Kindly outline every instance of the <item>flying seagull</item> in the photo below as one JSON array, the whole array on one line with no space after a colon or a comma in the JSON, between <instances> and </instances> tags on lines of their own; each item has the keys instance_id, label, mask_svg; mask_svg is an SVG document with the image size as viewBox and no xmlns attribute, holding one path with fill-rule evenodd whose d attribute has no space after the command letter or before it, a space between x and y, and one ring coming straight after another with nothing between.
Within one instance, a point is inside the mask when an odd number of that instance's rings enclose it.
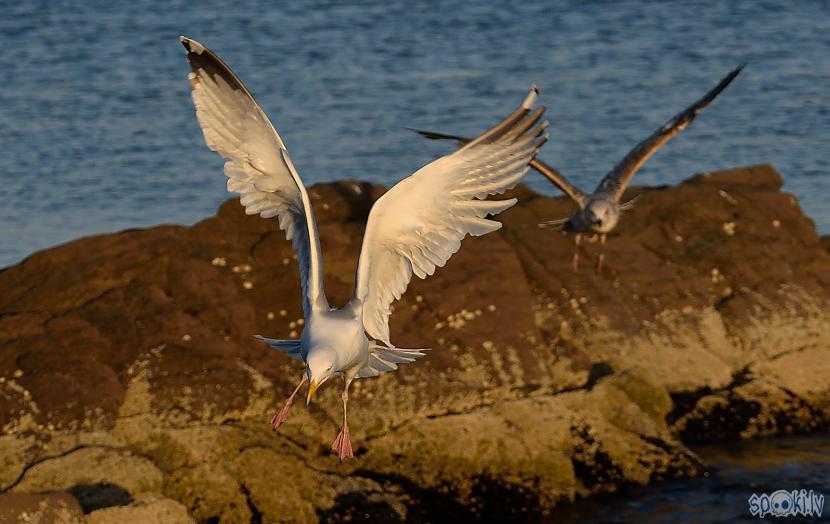
<instances>
[{"instance_id":1,"label":"flying seagull","mask_svg":"<svg viewBox=\"0 0 830 524\"><path fill-rule=\"evenodd\" d=\"M195 40L181 37L192 71L189 76L196 113L208 147L224 157L229 192L241 193L240 201L248 215L258 214L264 218L276 217L297 252L305 321L300 340L259 339L306 365L304 375L293 392L271 420L270 425L276 430L284 421L300 387L309 380L308 404L319 387L335 374L345 379L342 399L344 415L342 428L331 447L341 460L353 457L347 420L348 389L353 379L377 376L424 356L423 350L396 348L390 340L388 322L392 302L402 296L414 274L424 279L448 261L466 235L480 236L498 230L502 223L486 218L514 206L516 199L486 200L489 195L500 194L515 186L529 170L529 163L547 139L545 122L536 125L543 112L543 107L528 115L538 96L534 85L521 107L500 123L450 155L439 158L402 180L375 202L368 217L351 300L341 308L331 308L323 288L322 258L317 227L308 194L277 131L241 81L217 55Z\"/></svg>"},{"instance_id":2,"label":"flying seagull","mask_svg":"<svg viewBox=\"0 0 830 524\"><path fill-rule=\"evenodd\" d=\"M599 234L601 246L597 261L596 272L601 270L604 258L604 250L607 234L614 229L618 222L621 211L629 209L637 199L639 195L624 203L619 202L633 177L647 160L661 147L689 126L696 116L714 100L734 79L744 68L744 64L732 71L698 101L672 118L659 128L650 136L636 145L602 180L592 194L586 194L569 182L560 172L538 159L533 159L529 165L542 174L576 203L580 208L567 218L543 223L539 226L552 226L574 234L575 247L572 259L572 268L575 273L578 269L579 248L583 234ZM459 136L411 129L429 139L448 139L457 141L462 145L468 143L470 139Z\"/></svg>"}]
</instances>

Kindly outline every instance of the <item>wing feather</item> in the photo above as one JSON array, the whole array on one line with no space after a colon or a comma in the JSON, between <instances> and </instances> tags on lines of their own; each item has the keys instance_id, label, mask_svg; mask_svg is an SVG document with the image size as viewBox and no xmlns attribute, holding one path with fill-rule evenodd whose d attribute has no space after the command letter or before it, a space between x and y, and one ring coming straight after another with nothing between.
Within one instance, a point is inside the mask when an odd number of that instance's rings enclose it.
<instances>
[{"instance_id":1,"label":"wing feather","mask_svg":"<svg viewBox=\"0 0 830 524\"><path fill-rule=\"evenodd\" d=\"M540 173L564 193L578 204L581 208L587 205L588 199L587 195L568 181L566 177L557 170L535 157L530 163L530 167ZM426 138L434 140L453 140L457 142L462 146L470 142L470 138L459 136L415 129L410 129ZM538 121L544 111L543 107L538 108L522 122L522 125L516 126L507 136L523 133Z\"/></svg>"},{"instance_id":2,"label":"wing feather","mask_svg":"<svg viewBox=\"0 0 830 524\"><path fill-rule=\"evenodd\" d=\"M307 318L312 307L328 307L322 286L322 261L316 225L307 192L289 157L281 138L265 114L233 71L215 54L197 41L181 36L192 71L189 76L196 113L208 147L228 160L224 166L228 191L240 194L240 202L248 215L258 214L264 218L277 217L279 225L295 248L299 265L304 309Z\"/></svg>"},{"instance_id":3,"label":"wing feather","mask_svg":"<svg viewBox=\"0 0 830 524\"><path fill-rule=\"evenodd\" d=\"M527 172L528 164L548 137L542 134L547 123L536 124L542 116L543 107L528 115L536 99L535 87L519 109L485 133L467 143L454 153L437 159L396 185L375 203L370 213L359 261L355 294L352 300L362 308L364 330L373 338L392 348L388 325L391 304L405 292L414 273L421 279L433 274L437 267L442 267L460 247L461 241L467 235L484 235L500 228L502 223L486 218L504 211L516 203L516 199L486 201L487 196L502 193L516 185ZM383 372L384 362L382 356L369 361L367 372Z\"/></svg>"},{"instance_id":4,"label":"wing feather","mask_svg":"<svg viewBox=\"0 0 830 524\"><path fill-rule=\"evenodd\" d=\"M633 177L647 160L661 147L688 127L700 112L708 106L738 75L745 65L741 66L733 70L699 100L673 117L646 139L637 144L602 180L595 191L611 194L618 202Z\"/></svg>"},{"instance_id":5,"label":"wing feather","mask_svg":"<svg viewBox=\"0 0 830 524\"><path fill-rule=\"evenodd\" d=\"M365 365L359 369L357 376L361 378L374 377L386 372L397 369L397 365L406 363L410 363L424 356L425 349L414 349L392 348L384 347L371 340L369 347L369 357Z\"/></svg>"},{"instance_id":6,"label":"wing feather","mask_svg":"<svg viewBox=\"0 0 830 524\"><path fill-rule=\"evenodd\" d=\"M296 340L292 339L288 340L284 340L272 339L256 335L255 338L271 346L272 348L282 352L293 359L303 361L304 357L300 340Z\"/></svg>"}]
</instances>

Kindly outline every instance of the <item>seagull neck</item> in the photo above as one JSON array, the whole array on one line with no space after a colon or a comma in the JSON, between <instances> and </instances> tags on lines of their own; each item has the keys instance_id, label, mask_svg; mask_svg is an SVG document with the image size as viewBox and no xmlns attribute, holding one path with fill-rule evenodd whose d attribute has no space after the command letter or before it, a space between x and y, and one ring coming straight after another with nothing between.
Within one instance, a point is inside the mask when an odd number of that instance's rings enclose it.
<instances>
[{"instance_id":1,"label":"seagull neck","mask_svg":"<svg viewBox=\"0 0 830 524\"><path fill-rule=\"evenodd\" d=\"M356 297L352 297L350 301L341 308L344 310L348 310L354 317L362 319L364 301Z\"/></svg>"}]
</instances>

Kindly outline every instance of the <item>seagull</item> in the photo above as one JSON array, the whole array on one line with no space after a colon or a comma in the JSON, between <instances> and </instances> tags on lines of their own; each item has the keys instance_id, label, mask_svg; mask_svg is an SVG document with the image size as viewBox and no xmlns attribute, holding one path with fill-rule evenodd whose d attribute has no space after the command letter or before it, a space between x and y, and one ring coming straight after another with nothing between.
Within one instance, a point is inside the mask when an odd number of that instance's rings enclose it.
<instances>
[{"instance_id":1,"label":"seagull","mask_svg":"<svg viewBox=\"0 0 830 524\"><path fill-rule=\"evenodd\" d=\"M397 369L398 364L410 363L424 356L426 350L397 348L391 343L388 323L392 302L402 296L414 274L423 279L445 264L458 249L465 235L480 236L500 229L502 223L486 218L512 207L517 199L485 200L490 195L500 194L515 186L528 171L530 162L547 139L546 122L539 123L544 107L531 111L539 93L534 85L520 107L504 120L451 154L431 162L397 184L374 203L368 218L357 268L353 297L339 309L329 306L323 287L323 266L318 232L308 193L293 164L281 137L239 78L217 55L195 40L181 36L192 71L188 76L198 119L208 147L226 159L224 167L228 191L238 193L246 214L276 219L297 252L305 321L300 340L259 339L294 359L303 361L306 369L297 387L269 422L274 431L286 420L288 411L303 383L309 382L307 405L319 387L333 376L343 376L343 426L331 447L341 460L353 457L347 418L348 389L354 379L372 377Z\"/></svg>"},{"instance_id":2,"label":"seagull","mask_svg":"<svg viewBox=\"0 0 830 524\"><path fill-rule=\"evenodd\" d=\"M578 205L579 209L567 218L545 222L540 227L551 226L574 234L575 250L571 261L572 271L578 271L579 249L583 234L599 234L601 248L597 260L596 271L600 272L603 264L606 237L617 225L621 212L630 209L638 198L639 194L624 203L620 202L622 196L634 176L648 159L660 148L689 126L699 113L705 108L736 78L746 64L733 70L699 100L670 119L647 138L636 145L602 180L592 194L586 194L571 183L560 172L538 159L532 159L530 166L547 178ZM427 138L437 140L447 139L456 141L463 146L471 140L464 137L409 128Z\"/></svg>"}]
</instances>

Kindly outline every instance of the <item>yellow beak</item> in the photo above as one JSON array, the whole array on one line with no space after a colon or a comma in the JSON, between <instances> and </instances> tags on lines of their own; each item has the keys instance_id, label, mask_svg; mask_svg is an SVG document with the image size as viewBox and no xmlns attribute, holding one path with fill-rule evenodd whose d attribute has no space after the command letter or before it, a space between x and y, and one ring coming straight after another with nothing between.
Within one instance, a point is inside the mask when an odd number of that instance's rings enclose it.
<instances>
[{"instance_id":1,"label":"yellow beak","mask_svg":"<svg viewBox=\"0 0 830 524\"><path fill-rule=\"evenodd\" d=\"M311 399L315 393L320 384L317 383L315 379L311 379L307 399L307 405L309 404Z\"/></svg>"}]
</instances>

